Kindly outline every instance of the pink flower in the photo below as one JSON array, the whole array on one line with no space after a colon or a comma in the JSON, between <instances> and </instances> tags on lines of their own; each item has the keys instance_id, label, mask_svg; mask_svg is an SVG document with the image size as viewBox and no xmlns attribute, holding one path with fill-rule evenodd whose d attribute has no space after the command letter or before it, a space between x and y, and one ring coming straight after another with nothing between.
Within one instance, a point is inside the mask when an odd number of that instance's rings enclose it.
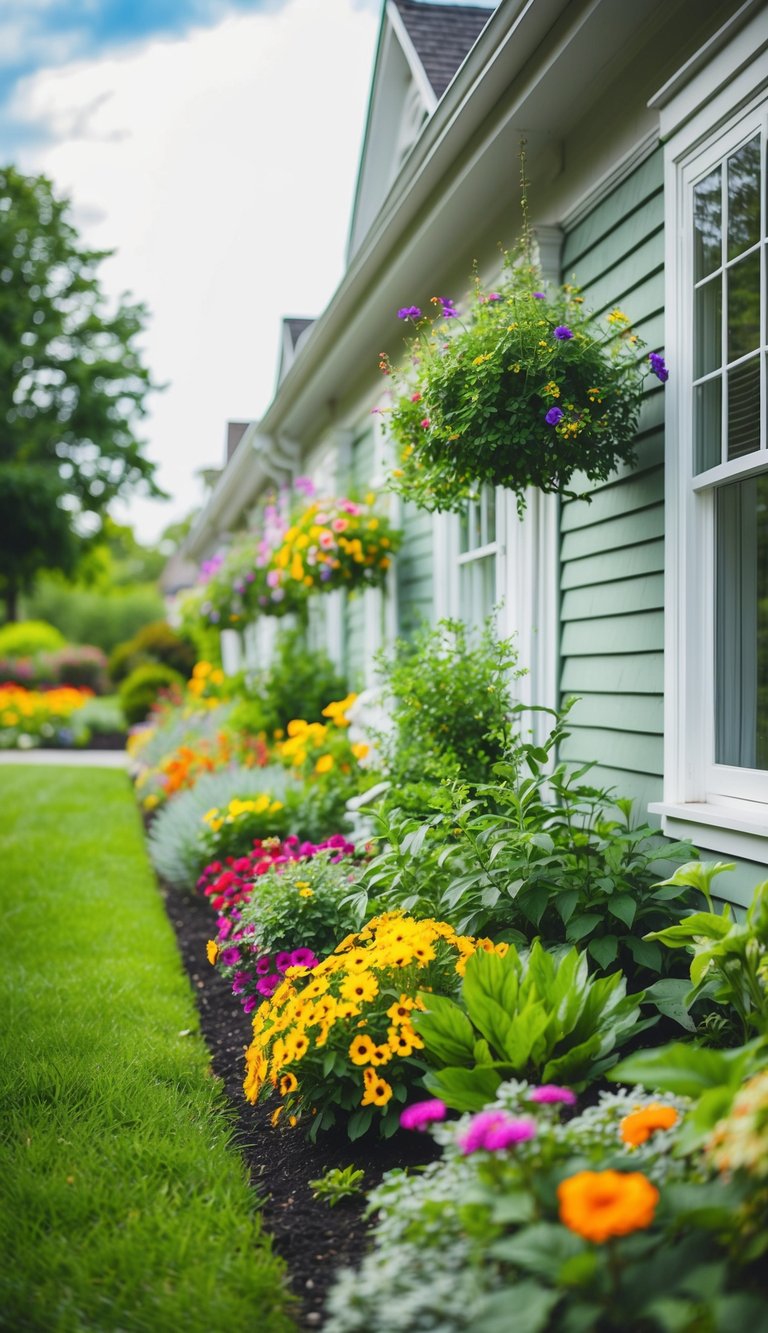
<instances>
[{"instance_id":1,"label":"pink flower","mask_svg":"<svg viewBox=\"0 0 768 1333\"><path fill-rule=\"evenodd\" d=\"M269 974L272 965L271 960L269 955L264 955L256 960L255 966L255 970L258 975L263 977Z\"/></svg>"},{"instance_id":2,"label":"pink flower","mask_svg":"<svg viewBox=\"0 0 768 1333\"><path fill-rule=\"evenodd\" d=\"M445 1120L447 1109L445 1103L439 1099L433 1099L415 1103L403 1110L400 1116L400 1124L402 1128L410 1130L424 1131L430 1123Z\"/></svg>"},{"instance_id":3,"label":"pink flower","mask_svg":"<svg viewBox=\"0 0 768 1333\"><path fill-rule=\"evenodd\" d=\"M415 392L410 396L410 401L416 403L422 400L422 396L419 392Z\"/></svg>"},{"instance_id":4,"label":"pink flower","mask_svg":"<svg viewBox=\"0 0 768 1333\"><path fill-rule=\"evenodd\" d=\"M332 520L331 525L334 532L341 533L346 529L348 525L347 519L339 517Z\"/></svg>"},{"instance_id":5,"label":"pink flower","mask_svg":"<svg viewBox=\"0 0 768 1333\"><path fill-rule=\"evenodd\" d=\"M423 429L427 429L430 427L431 423L429 418L425 418L421 420L420 425Z\"/></svg>"},{"instance_id":6,"label":"pink flower","mask_svg":"<svg viewBox=\"0 0 768 1333\"><path fill-rule=\"evenodd\" d=\"M572 1106L576 1104L577 1098L573 1091L568 1088L552 1084L548 1084L532 1089L527 1096L529 1101L540 1104L559 1104Z\"/></svg>"},{"instance_id":7,"label":"pink flower","mask_svg":"<svg viewBox=\"0 0 768 1333\"><path fill-rule=\"evenodd\" d=\"M233 966L241 961L240 951L235 947L228 947L219 954L219 963L226 967Z\"/></svg>"},{"instance_id":8,"label":"pink flower","mask_svg":"<svg viewBox=\"0 0 768 1333\"><path fill-rule=\"evenodd\" d=\"M279 974L275 973L268 976L262 977L257 983L257 989L260 994L267 998L271 997L282 979Z\"/></svg>"},{"instance_id":9,"label":"pink flower","mask_svg":"<svg viewBox=\"0 0 768 1333\"><path fill-rule=\"evenodd\" d=\"M507 1112L490 1110L481 1112L474 1116L468 1128L458 1141L463 1153L467 1155L482 1150L490 1152L501 1151L533 1138L537 1132L535 1122L528 1118L512 1118Z\"/></svg>"},{"instance_id":10,"label":"pink flower","mask_svg":"<svg viewBox=\"0 0 768 1333\"><path fill-rule=\"evenodd\" d=\"M300 947L291 952L289 965L294 967L298 966L310 968L317 966L318 961L312 950L304 947Z\"/></svg>"},{"instance_id":11,"label":"pink flower","mask_svg":"<svg viewBox=\"0 0 768 1333\"><path fill-rule=\"evenodd\" d=\"M275 966L278 972L284 973L288 967L292 966L291 954L287 952L279 952L275 958Z\"/></svg>"},{"instance_id":12,"label":"pink flower","mask_svg":"<svg viewBox=\"0 0 768 1333\"><path fill-rule=\"evenodd\" d=\"M253 995L249 995L243 1000L242 1007L245 1014L250 1013L256 1005L257 1001L256 997Z\"/></svg>"}]
</instances>

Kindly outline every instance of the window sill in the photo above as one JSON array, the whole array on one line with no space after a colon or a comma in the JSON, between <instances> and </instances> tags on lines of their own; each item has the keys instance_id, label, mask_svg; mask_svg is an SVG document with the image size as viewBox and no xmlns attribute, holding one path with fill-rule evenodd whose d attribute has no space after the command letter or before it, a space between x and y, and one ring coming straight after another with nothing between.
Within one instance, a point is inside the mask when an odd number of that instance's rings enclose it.
<instances>
[{"instance_id":1,"label":"window sill","mask_svg":"<svg viewBox=\"0 0 768 1333\"><path fill-rule=\"evenodd\" d=\"M768 865L768 807L752 802L735 802L726 806L713 803L674 803L661 801L649 804L649 812L660 815L662 830L666 836L679 840L688 839L699 847L729 856Z\"/></svg>"}]
</instances>

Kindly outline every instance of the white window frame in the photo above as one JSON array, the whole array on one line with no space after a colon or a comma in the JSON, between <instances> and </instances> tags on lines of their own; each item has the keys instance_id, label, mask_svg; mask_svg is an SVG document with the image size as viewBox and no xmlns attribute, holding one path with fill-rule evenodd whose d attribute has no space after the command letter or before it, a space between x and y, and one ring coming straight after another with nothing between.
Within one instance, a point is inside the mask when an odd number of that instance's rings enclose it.
<instances>
[{"instance_id":1,"label":"white window frame","mask_svg":"<svg viewBox=\"0 0 768 1333\"><path fill-rule=\"evenodd\" d=\"M768 114L768 14L749 5L754 14L747 22L731 20L710 42L711 60L690 63L654 100L661 113L661 134L665 142L666 276L666 347L671 373L666 387L665 742L663 799L649 808L662 816L662 829L672 837L689 837L700 847L762 863L768 862L768 772L715 764L715 504L717 488L725 482L768 471L764 421L760 451L694 476L691 402L693 305L692 186L760 128L764 136ZM765 394L765 352L760 373Z\"/></svg>"}]
</instances>

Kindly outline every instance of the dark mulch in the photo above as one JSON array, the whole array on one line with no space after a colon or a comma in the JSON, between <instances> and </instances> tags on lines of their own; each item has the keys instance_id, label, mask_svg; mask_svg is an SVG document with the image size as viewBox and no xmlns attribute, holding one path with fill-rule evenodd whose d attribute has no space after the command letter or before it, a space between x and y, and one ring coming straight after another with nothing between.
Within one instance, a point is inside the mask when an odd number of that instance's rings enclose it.
<instances>
[{"instance_id":1,"label":"dark mulch","mask_svg":"<svg viewBox=\"0 0 768 1333\"><path fill-rule=\"evenodd\" d=\"M226 984L207 962L205 945L213 933L213 913L207 902L164 886L163 891L167 912L176 932L179 949L198 1001L202 1032L212 1054L213 1071L221 1077L237 1115L237 1139L250 1170L252 1182L263 1200L264 1227L274 1238L275 1249L286 1261L292 1287L300 1303L299 1326L307 1330L322 1327L325 1296L337 1269L358 1264L365 1249L367 1225L363 1217L364 1199L362 1194L333 1206L313 1200L308 1182L332 1168L352 1164L365 1170L364 1189L371 1188L388 1168L426 1162L437 1156L435 1146L428 1136L400 1133L386 1143L372 1137L351 1144L342 1132L329 1132L315 1146L302 1137L299 1130L279 1130L269 1124L271 1109L268 1103L250 1107L242 1094L243 1053L250 1037L250 1023Z\"/></svg>"}]
</instances>

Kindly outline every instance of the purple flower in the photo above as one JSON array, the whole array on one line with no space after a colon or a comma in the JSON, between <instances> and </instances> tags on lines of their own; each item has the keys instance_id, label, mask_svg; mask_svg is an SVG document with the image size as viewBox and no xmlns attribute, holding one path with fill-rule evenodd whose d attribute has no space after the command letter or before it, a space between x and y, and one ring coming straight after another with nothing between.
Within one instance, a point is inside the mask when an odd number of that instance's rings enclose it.
<instances>
[{"instance_id":1,"label":"purple flower","mask_svg":"<svg viewBox=\"0 0 768 1333\"><path fill-rule=\"evenodd\" d=\"M275 973L268 976L262 977L257 983L257 989L260 994L267 998L271 997L282 979L279 974Z\"/></svg>"},{"instance_id":2,"label":"purple flower","mask_svg":"<svg viewBox=\"0 0 768 1333\"><path fill-rule=\"evenodd\" d=\"M448 298L439 297L438 300L442 307L442 315L446 318L458 318L458 313L452 300Z\"/></svg>"},{"instance_id":3,"label":"purple flower","mask_svg":"<svg viewBox=\"0 0 768 1333\"><path fill-rule=\"evenodd\" d=\"M255 970L258 976L266 976L270 971L272 966L270 956L268 955L264 955L257 959L255 965Z\"/></svg>"},{"instance_id":4,"label":"purple flower","mask_svg":"<svg viewBox=\"0 0 768 1333\"><path fill-rule=\"evenodd\" d=\"M297 967L301 967L314 968L318 961L312 950L303 946L292 951L290 955L290 966Z\"/></svg>"},{"instance_id":5,"label":"purple flower","mask_svg":"<svg viewBox=\"0 0 768 1333\"><path fill-rule=\"evenodd\" d=\"M398 309L397 317L402 320L409 320L407 319L418 320L421 316L421 309L417 306L409 306Z\"/></svg>"},{"instance_id":6,"label":"purple flower","mask_svg":"<svg viewBox=\"0 0 768 1333\"><path fill-rule=\"evenodd\" d=\"M569 340L574 336L572 330L567 326L562 325L555 327L553 334L554 338L560 341L565 341Z\"/></svg>"},{"instance_id":7,"label":"purple flower","mask_svg":"<svg viewBox=\"0 0 768 1333\"><path fill-rule=\"evenodd\" d=\"M559 1104L572 1106L576 1104L577 1098L571 1089L553 1084L546 1084L533 1089L528 1093L528 1100L540 1104Z\"/></svg>"},{"instance_id":8,"label":"purple flower","mask_svg":"<svg viewBox=\"0 0 768 1333\"><path fill-rule=\"evenodd\" d=\"M492 292L487 295L486 300L489 303L498 301L503 299L502 294L497 292Z\"/></svg>"},{"instance_id":9,"label":"purple flower","mask_svg":"<svg viewBox=\"0 0 768 1333\"><path fill-rule=\"evenodd\" d=\"M445 1120L447 1109L445 1103L439 1099L432 1099L419 1102L405 1108L400 1114L400 1124L402 1128L410 1130L424 1131L430 1123Z\"/></svg>"},{"instance_id":10,"label":"purple flower","mask_svg":"<svg viewBox=\"0 0 768 1333\"><path fill-rule=\"evenodd\" d=\"M292 966L292 958L289 952L278 952L275 958L275 966L278 972L284 973L288 967Z\"/></svg>"},{"instance_id":11,"label":"purple flower","mask_svg":"<svg viewBox=\"0 0 768 1333\"><path fill-rule=\"evenodd\" d=\"M564 415L563 410L558 406L552 406L547 412L544 419L547 424L552 425L557 425Z\"/></svg>"},{"instance_id":12,"label":"purple flower","mask_svg":"<svg viewBox=\"0 0 768 1333\"><path fill-rule=\"evenodd\" d=\"M256 996L252 995L248 995L242 1002L242 1007L245 1014L250 1013L256 1005L257 1001Z\"/></svg>"},{"instance_id":13,"label":"purple flower","mask_svg":"<svg viewBox=\"0 0 768 1333\"><path fill-rule=\"evenodd\" d=\"M241 961L240 951L235 947L228 947L222 951L219 957L219 962L226 967L235 965Z\"/></svg>"},{"instance_id":14,"label":"purple flower","mask_svg":"<svg viewBox=\"0 0 768 1333\"><path fill-rule=\"evenodd\" d=\"M250 978L250 973L240 971L235 974L232 984L232 990L233 994L238 995L242 993Z\"/></svg>"},{"instance_id":15,"label":"purple flower","mask_svg":"<svg viewBox=\"0 0 768 1333\"><path fill-rule=\"evenodd\" d=\"M474 1116L467 1130L458 1140L463 1153L468 1155L480 1150L491 1152L500 1151L533 1138L536 1134L536 1123L528 1118L513 1118L503 1111L488 1110L481 1112Z\"/></svg>"},{"instance_id":16,"label":"purple flower","mask_svg":"<svg viewBox=\"0 0 768 1333\"><path fill-rule=\"evenodd\" d=\"M294 483L294 488L310 498L314 497L315 493L315 486L311 478L307 476L298 476Z\"/></svg>"},{"instance_id":17,"label":"purple flower","mask_svg":"<svg viewBox=\"0 0 768 1333\"><path fill-rule=\"evenodd\" d=\"M669 377L669 372L662 355L652 352L649 356L650 367L652 371L662 383L667 381Z\"/></svg>"}]
</instances>

